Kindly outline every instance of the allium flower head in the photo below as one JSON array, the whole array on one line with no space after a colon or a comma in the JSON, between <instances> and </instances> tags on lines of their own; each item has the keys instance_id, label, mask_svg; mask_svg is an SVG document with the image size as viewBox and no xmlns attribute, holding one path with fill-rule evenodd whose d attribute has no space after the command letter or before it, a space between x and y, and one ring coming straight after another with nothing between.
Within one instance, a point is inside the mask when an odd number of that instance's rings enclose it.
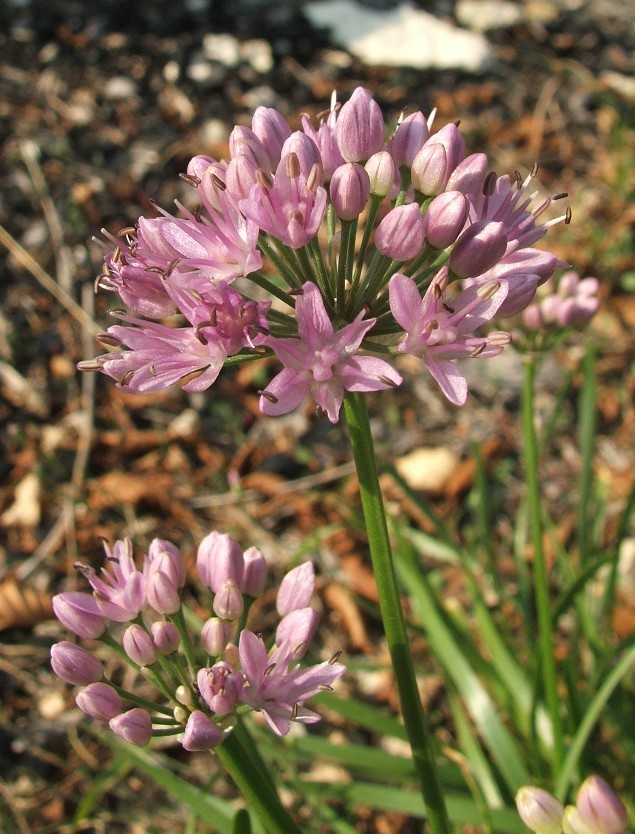
<instances>
[{"instance_id":1,"label":"allium flower head","mask_svg":"<svg viewBox=\"0 0 635 834\"><path fill-rule=\"evenodd\" d=\"M448 283L465 281L487 293L495 283L504 289L496 297L496 316L518 313L530 304L537 288L561 265L555 255L532 247L555 222L569 222L570 210L553 219L543 219L557 195L538 202L530 188L535 170L526 179L488 174L485 153L466 154L465 143L455 122L432 132L432 118L417 112L400 118L392 137L386 134L387 119L369 91L359 86L341 107L334 93L329 108L314 120L304 114L301 131L293 131L282 114L273 108L257 107L250 126L235 126L229 138L229 160L195 155L182 178L194 189L201 205L190 210L177 203L178 217L160 209L156 218L141 218L118 239L106 233L107 252L97 286L117 293L130 312L116 311L119 322L97 338L114 351L79 364L80 369L101 371L132 392L149 393L178 383L187 392L205 392L216 380L224 366L275 355L283 367L262 394L259 405L266 415L283 415L311 396L319 414L337 422L345 392L370 392L400 384L402 378L394 368L395 355L404 349L403 325L394 314L389 283L396 268L411 280L424 298L442 264L449 266ZM442 391L455 403L465 401L465 379L454 364L444 368ZM466 342L465 324L459 327L460 340L449 338L456 321L444 329L444 344L461 342L490 356L505 345L500 333L487 344ZM585 316L591 302L582 302L583 284L561 308L560 317L570 323ZM186 319L177 325L156 321L176 311ZM448 297L465 299L452 288ZM482 323L492 326L494 313Z\"/></svg>"}]
</instances>

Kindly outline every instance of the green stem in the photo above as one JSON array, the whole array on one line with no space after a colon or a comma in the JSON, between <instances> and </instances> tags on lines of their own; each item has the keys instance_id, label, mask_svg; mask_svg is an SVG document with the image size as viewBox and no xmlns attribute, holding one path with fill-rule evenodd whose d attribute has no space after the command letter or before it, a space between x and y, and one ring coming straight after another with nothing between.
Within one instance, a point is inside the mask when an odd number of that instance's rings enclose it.
<instances>
[{"instance_id":1,"label":"green stem","mask_svg":"<svg viewBox=\"0 0 635 834\"><path fill-rule=\"evenodd\" d=\"M525 354L522 406L523 438L523 450L530 526L533 548L534 591L537 615L538 637L542 679L547 707L553 727L553 769L554 779L558 777L564 758L563 730L557 686L556 666L553 648L552 622L549 589L549 580L542 539L543 530L541 512L541 501L538 470L538 446L534 422L534 392L537 363L535 357Z\"/></svg>"},{"instance_id":2,"label":"green stem","mask_svg":"<svg viewBox=\"0 0 635 834\"><path fill-rule=\"evenodd\" d=\"M434 759L434 752L418 690L395 574L386 518L378 475L368 413L364 394L347 393L344 405L359 482L360 493L369 545L380 602L380 609L398 691L405 725L412 751L414 765L418 776L432 834L450 834L451 829Z\"/></svg>"},{"instance_id":3,"label":"green stem","mask_svg":"<svg viewBox=\"0 0 635 834\"><path fill-rule=\"evenodd\" d=\"M214 750L223 765L241 792L249 807L258 817L269 834L303 834L281 803L276 793L272 788L267 776L259 768L255 768L249 751L245 748L238 734L232 732L219 747Z\"/></svg>"}]
</instances>

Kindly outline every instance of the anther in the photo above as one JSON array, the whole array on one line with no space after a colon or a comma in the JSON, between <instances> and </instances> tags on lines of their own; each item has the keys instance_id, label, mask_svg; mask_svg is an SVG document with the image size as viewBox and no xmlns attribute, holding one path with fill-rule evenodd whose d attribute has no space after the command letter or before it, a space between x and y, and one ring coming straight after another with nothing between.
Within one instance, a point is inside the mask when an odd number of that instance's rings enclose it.
<instances>
[{"instance_id":1,"label":"anther","mask_svg":"<svg viewBox=\"0 0 635 834\"><path fill-rule=\"evenodd\" d=\"M391 387L398 387L398 383L386 375L379 375L378 378L381 382Z\"/></svg>"},{"instance_id":2,"label":"anther","mask_svg":"<svg viewBox=\"0 0 635 834\"><path fill-rule=\"evenodd\" d=\"M262 391L258 391L259 395L268 401L273 404L277 404L279 401L278 397L269 392L265 390L260 390Z\"/></svg>"},{"instance_id":3,"label":"anther","mask_svg":"<svg viewBox=\"0 0 635 834\"><path fill-rule=\"evenodd\" d=\"M497 176L496 172L492 171L487 174L485 178L483 186L483 196L490 196L494 194L497 180Z\"/></svg>"},{"instance_id":4,"label":"anther","mask_svg":"<svg viewBox=\"0 0 635 834\"><path fill-rule=\"evenodd\" d=\"M256 180L259 185L266 190L270 190L273 186L273 181L269 174L262 169L257 169L255 175Z\"/></svg>"},{"instance_id":5,"label":"anther","mask_svg":"<svg viewBox=\"0 0 635 834\"><path fill-rule=\"evenodd\" d=\"M336 663L339 659L343 651L339 650L328 660L329 665L332 665Z\"/></svg>"},{"instance_id":6,"label":"anther","mask_svg":"<svg viewBox=\"0 0 635 834\"><path fill-rule=\"evenodd\" d=\"M484 342L477 346L471 353L471 357L474 358L478 357L485 349L486 347L486 343Z\"/></svg>"},{"instance_id":7,"label":"anther","mask_svg":"<svg viewBox=\"0 0 635 834\"><path fill-rule=\"evenodd\" d=\"M219 190L224 191L226 190L226 185L224 181L216 174L212 174L212 182Z\"/></svg>"},{"instance_id":8,"label":"anther","mask_svg":"<svg viewBox=\"0 0 635 834\"><path fill-rule=\"evenodd\" d=\"M96 334L95 339L98 343L109 346L117 347L121 346L121 340L115 336L106 332L107 333L100 333Z\"/></svg>"},{"instance_id":9,"label":"anther","mask_svg":"<svg viewBox=\"0 0 635 834\"><path fill-rule=\"evenodd\" d=\"M189 185L193 187L197 187L202 183L199 177L194 175L190 175L186 173L179 173L180 180L181 179Z\"/></svg>"},{"instance_id":10,"label":"anther","mask_svg":"<svg viewBox=\"0 0 635 834\"><path fill-rule=\"evenodd\" d=\"M125 227L118 231L118 237L122 238L135 235L136 233L136 229L133 225L129 227Z\"/></svg>"},{"instance_id":11,"label":"anther","mask_svg":"<svg viewBox=\"0 0 635 834\"><path fill-rule=\"evenodd\" d=\"M447 311L448 313L453 314L455 313L455 309L451 307L451 306L444 302L442 305L443 309Z\"/></svg>"},{"instance_id":12,"label":"anther","mask_svg":"<svg viewBox=\"0 0 635 834\"><path fill-rule=\"evenodd\" d=\"M134 370L130 369L124 374L119 382L119 386L126 387L134 375Z\"/></svg>"},{"instance_id":13,"label":"anther","mask_svg":"<svg viewBox=\"0 0 635 834\"><path fill-rule=\"evenodd\" d=\"M286 157L285 164L287 176L290 178L296 178L300 176L301 170L299 160L297 154L291 151Z\"/></svg>"},{"instance_id":14,"label":"anther","mask_svg":"<svg viewBox=\"0 0 635 834\"><path fill-rule=\"evenodd\" d=\"M567 206L565 214L565 218L564 221L565 225L569 225L571 221L572 217L571 207Z\"/></svg>"},{"instance_id":15,"label":"anther","mask_svg":"<svg viewBox=\"0 0 635 834\"><path fill-rule=\"evenodd\" d=\"M557 194L552 197L552 200L556 201L557 200L563 199L569 196L567 192L562 192Z\"/></svg>"},{"instance_id":16,"label":"anther","mask_svg":"<svg viewBox=\"0 0 635 834\"><path fill-rule=\"evenodd\" d=\"M206 366L191 372L185 375L178 380L178 384L182 386L182 387L201 376L208 369L209 365Z\"/></svg>"}]
</instances>

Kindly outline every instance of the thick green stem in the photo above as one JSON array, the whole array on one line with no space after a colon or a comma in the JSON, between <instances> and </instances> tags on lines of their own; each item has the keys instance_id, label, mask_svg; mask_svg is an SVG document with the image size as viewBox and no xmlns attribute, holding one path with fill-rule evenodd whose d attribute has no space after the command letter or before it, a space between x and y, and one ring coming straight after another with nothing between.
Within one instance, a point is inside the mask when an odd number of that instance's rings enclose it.
<instances>
[{"instance_id":1,"label":"thick green stem","mask_svg":"<svg viewBox=\"0 0 635 834\"><path fill-rule=\"evenodd\" d=\"M348 393L345 399L345 410L359 482L360 493L369 545L380 602L380 609L400 700L401 708L426 809L430 830L434 834L449 834L451 828L434 759L434 753L417 685L395 574L386 518L378 475L368 413L364 395Z\"/></svg>"},{"instance_id":2,"label":"thick green stem","mask_svg":"<svg viewBox=\"0 0 635 834\"><path fill-rule=\"evenodd\" d=\"M533 547L533 560L534 588L537 617L539 650L543 688L553 730L553 774L557 780L564 758L563 732L557 684L556 667L553 645L552 622L549 589L549 581L542 539L543 531L538 466L538 446L534 422L534 390L537 365L535 358L530 355L525 355L522 406L523 432L523 451L531 535Z\"/></svg>"},{"instance_id":3,"label":"thick green stem","mask_svg":"<svg viewBox=\"0 0 635 834\"><path fill-rule=\"evenodd\" d=\"M250 809L258 817L269 834L302 834L301 830L281 803L266 774L254 766L251 754L243 745L239 734L231 733L222 744L214 751L242 794Z\"/></svg>"}]
</instances>

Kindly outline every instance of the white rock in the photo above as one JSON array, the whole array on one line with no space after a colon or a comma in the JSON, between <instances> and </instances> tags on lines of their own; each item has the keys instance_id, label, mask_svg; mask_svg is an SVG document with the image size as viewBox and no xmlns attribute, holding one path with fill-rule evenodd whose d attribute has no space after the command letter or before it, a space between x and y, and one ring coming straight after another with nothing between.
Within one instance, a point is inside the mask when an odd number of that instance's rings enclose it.
<instances>
[{"instance_id":1,"label":"white rock","mask_svg":"<svg viewBox=\"0 0 635 834\"><path fill-rule=\"evenodd\" d=\"M523 20L523 12L522 7L507 0L459 0L455 8L456 18L460 23L473 31L484 32L494 29L500 29L515 26Z\"/></svg>"},{"instance_id":2,"label":"white rock","mask_svg":"<svg viewBox=\"0 0 635 834\"><path fill-rule=\"evenodd\" d=\"M351 0L332 0L308 4L304 10L314 26L330 28L334 40L366 64L373 65L406 66L417 68L461 69L474 72L482 70L491 58L491 52L487 41L481 34L458 28L406 3L388 11L377 11L366 8Z\"/></svg>"},{"instance_id":3,"label":"white rock","mask_svg":"<svg viewBox=\"0 0 635 834\"><path fill-rule=\"evenodd\" d=\"M137 95L137 85L134 80L123 76L114 76L106 81L103 92L105 98L112 100L123 100L132 98Z\"/></svg>"},{"instance_id":4,"label":"white rock","mask_svg":"<svg viewBox=\"0 0 635 834\"><path fill-rule=\"evenodd\" d=\"M395 461L395 466L398 472L411 488L418 490L434 493L441 492L452 474L459 464L459 459L448 447L435 447L433 448L419 448L406 455L399 458Z\"/></svg>"},{"instance_id":5,"label":"white rock","mask_svg":"<svg viewBox=\"0 0 635 834\"><path fill-rule=\"evenodd\" d=\"M240 48L239 43L236 38L228 34L208 34L204 36L202 45L204 54L207 59L218 62L229 68L236 67L240 60Z\"/></svg>"},{"instance_id":6,"label":"white rock","mask_svg":"<svg viewBox=\"0 0 635 834\"><path fill-rule=\"evenodd\" d=\"M269 72L274 67L273 53L270 45L267 41L260 39L252 39L244 42L240 44L240 56L256 73L263 74Z\"/></svg>"}]
</instances>

